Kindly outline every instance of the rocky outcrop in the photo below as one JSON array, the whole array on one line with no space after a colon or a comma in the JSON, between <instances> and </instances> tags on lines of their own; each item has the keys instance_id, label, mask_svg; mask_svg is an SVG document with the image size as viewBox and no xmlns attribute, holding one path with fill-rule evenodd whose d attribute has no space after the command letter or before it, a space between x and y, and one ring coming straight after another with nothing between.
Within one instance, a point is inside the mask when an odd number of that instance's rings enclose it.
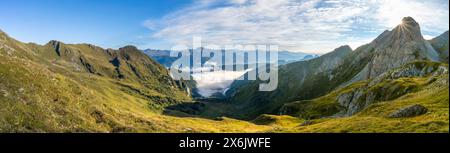
<instances>
[{"instance_id":1,"label":"rocky outcrop","mask_svg":"<svg viewBox=\"0 0 450 153\"><path fill-rule=\"evenodd\" d=\"M49 43L53 48L58 56L61 56L61 45L62 43L58 41L54 40L50 41Z\"/></svg>"},{"instance_id":2,"label":"rocky outcrop","mask_svg":"<svg viewBox=\"0 0 450 153\"><path fill-rule=\"evenodd\" d=\"M401 109L389 115L390 118L397 118L408 117L412 117L422 115L428 112L428 109L425 107L421 105L415 104L416 105L409 106Z\"/></svg>"},{"instance_id":3,"label":"rocky outcrop","mask_svg":"<svg viewBox=\"0 0 450 153\"><path fill-rule=\"evenodd\" d=\"M389 71L391 72L384 73L381 75L373 79L369 84L371 86L379 83L386 80L390 80L397 79L403 77L424 77L428 75L436 76L448 73L448 67L442 65L442 64L435 62L416 61L409 64L405 65L400 68Z\"/></svg>"},{"instance_id":4,"label":"rocky outcrop","mask_svg":"<svg viewBox=\"0 0 450 153\"><path fill-rule=\"evenodd\" d=\"M363 88L358 88L346 93L340 94L337 98L337 102L342 106L345 108L345 112L341 112L339 113L343 115L346 116L352 115L360 111L367 106L373 102L365 100L367 87L366 89L365 87Z\"/></svg>"},{"instance_id":5,"label":"rocky outcrop","mask_svg":"<svg viewBox=\"0 0 450 153\"><path fill-rule=\"evenodd\" d=\"M357 113L366 108L370 105L377 102L391 100L399 97L403 95L411 92L418 87L418 84L412 83L406 83L402 80L396 80L400 78L423 77L429 77L428 82L433 82L437 80L436 77L447 73L449 68L440 63L424 61L418 61L405 65L400 68L389 71L375 78L367 83L367 85L356 88L354 88L349 91L342 93L337 96L336 100L339 104L345 108L342 112L338 113L341 116L349 116Z\"/></svg>"}]
</instances>

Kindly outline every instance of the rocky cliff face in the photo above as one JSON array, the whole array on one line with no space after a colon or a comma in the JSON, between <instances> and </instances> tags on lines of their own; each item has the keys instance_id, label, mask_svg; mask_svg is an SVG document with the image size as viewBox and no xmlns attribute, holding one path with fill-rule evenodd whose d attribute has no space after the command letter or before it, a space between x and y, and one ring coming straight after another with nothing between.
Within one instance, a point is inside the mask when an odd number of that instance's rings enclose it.
<instances>
[{"instance_id":1,"label":"rocky cliff face","mask_svg":"<svg viewBox=\"0 0 450 153\"><path fill-rule=\"evenodd\" d=\"M446 32L433 39L429 41L436 51L438 51L440 55L441 60L448 63L449 53L449 31L446 31Z\"/></svg>"},{"instance_id":2,"label":"rocky cliff face","mask_svg":"<svg viewBox=\"0 0 450 153\"><path fill-rule=\"evenodd\" d=\"M405 17L399 25L391 31L385 31L370 43L357 48L349 57L354 61L342 64L348 67L356 65L356 61L367 61L361 70L347 82L341 84L336 91L323 97L313 100L301 101L284 105L279 113L308 117L320 117L331 116L335 117L350 116L355 114L367 108L377 102L393 100L406 94L414 92L424 85L429 84L433 87L443 87L448 86L448 78L442 76L448 73L448 66L439 62L448 62L448 31L441 35L429 41L424 40L421 34L419 25L412 17ZM316 112L316 114L311 115L311 112ZM346 71L344 69L341 73Z\"/></svg>"},{"instance_id":3,"label":"rocky cliff face","mask_svg":"<svg viewBox=\"0 0 450 153\"><path fill-rule=\"evenodd\" d=\"M331 52L320 57L321 58L321 62L316 71L315 74L322 72L328 71L338 67L338 66L342 65L343 59L352 52L352 50L348 45L344 45L337 48Z\"/></svg>"},{"instance_id":4,"label":"rocky cliff face","mask_svg":"<svg viewBox=\"0 0 450 153\"><path fill-rule=\"evenodd\" d=\"M373 41L365 46L357 52L358 54L355 59L358 60L362 57L368 56L372 56L371 58L362 71L350 81L353 82L373 78L383 73L392 68L398 67L414 60L422 60L439 61L439 54L423 37L421 33L419 24L411 17L405 17L400 25L399 25L391 31L385 31Z\"/></svg>"}]
</instances>

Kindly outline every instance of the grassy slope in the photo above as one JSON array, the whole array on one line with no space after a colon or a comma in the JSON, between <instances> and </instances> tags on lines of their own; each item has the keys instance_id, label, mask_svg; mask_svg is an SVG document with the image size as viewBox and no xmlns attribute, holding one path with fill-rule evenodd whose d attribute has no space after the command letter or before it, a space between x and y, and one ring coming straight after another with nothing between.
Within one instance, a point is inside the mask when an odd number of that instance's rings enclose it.
<instances>
[{"instance_id":1,"label":"grassy slope","mask_svg":"<svg viewBox=\"0 0 450 153\"><path fill-rule=\"evenodd\" d=\"M398 99L390 101L382 102L373 105L356 115L351 117L334 119L320 119L316 121L317 123L309 126L299 127L287 130L290 132L421 132L449 132L449 96L448 98L449 91L447 87L442 88L438 88L430 90L423 90L419 92L405 95ZM428 113L420 116L407 118L386 118L389 114L401 108L412 105L413 104L421 104L429 109Z\"/></svg>"},{"instance_id":2,"label":"grassy slope","mask_svg":"<svg viewBox=\"0 0 450 153\"><path fill-rule=\"evenodd\" d=\"M264 115L252 121L258 124L271 125L278 125L278 128L266 132L290 132L311 133L370 133L374 132L381 133L393 133L402 132L414 133L449 132L449 88L444 86L445 87L426 89L413 93L409 93L394 100L378 102L372 105L361 112L351 117L335 118L325 118L309 120L311 125L303 126L299 126L306 120L287 116L282 116ZM387 116L391 113L414 104L420 104L424 106L429 110L426 114L414 117L404 118L388 118ZM332 105L336 105L330 101L326 101L331 103L322 103L315 106ZM326 96L320 98L331 98Z\"/></svg>"},{"instance_id":3,"label":"grassy slope","mask_svg":"<svg viewBox=\"0 0 450 153\"><path fill-rule=\"evenodd\" d=\"M396 99L388 101L382 101L371 105L359 113L353 116L340 118L324 118L309 120L311 125L301 126L300 124L304 123L305 119L297 118L286 116L263 115L252 121L257 124L276 126L278 127L266 132L275 132L325 133L370 133L374 132L381 133L403 132L414 133L449 132L449 90L447 86L433 88L423 87L422 90L404 95ZM388 115L402 108L409 106L414 104L419 104L428 108L428 113L419 116L406 118L388 118ZM315 100L324 100L310 107L321 109L311 109L309 113L314 114L319 114L323 113L324 108L320 106L333 107L337 105L334 101L325 100L324 99L333 97L333 93ZM444 76L448 79L448 75Z\"/></svg>"}]
</instances>

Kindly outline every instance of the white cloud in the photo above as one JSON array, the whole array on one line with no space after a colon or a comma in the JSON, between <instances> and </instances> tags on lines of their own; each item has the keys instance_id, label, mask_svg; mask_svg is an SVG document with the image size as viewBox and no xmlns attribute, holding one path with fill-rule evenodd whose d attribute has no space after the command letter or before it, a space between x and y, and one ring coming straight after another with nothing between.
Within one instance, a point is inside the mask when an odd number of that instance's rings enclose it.
<instances>
[{"instance_id":1,"label":"white cloud","mask_svg":"<svg viewBox=\"0 0 450 153\"><path fill-rule=\"evenodd\" d=\"M158 30L161 26L159 22L154 20L147 20L145 21L144 21L143 25L149 29L152 30Z\"/></svg>"},{"instance_id":2,"label":"white cloud","mask_svg":"<svg viewBox=\"0 0 450 153\"><path fill-rule=\"evenodd\" d=\"M389 29L398 24L403 16L412 16L420 22L424 31L435 33L442 32L448 29L448 1L439 1L435 0L423 2L418 0L372 0L368 1L354 0L304 0L300 1L290 0L232 0L224 4L216 0L202 0L196 2L191 6L179 11L170 14L160 19L146 21L144 25L154 31L152 37L165 40L173 44L183 43L191 45L193 36L201 36L204 43L208 44L212 43L217 45L236 44L278 44L281 50L294 50L308 52L328 52L341 45L349 44L354 48L370 41L385 29Z\"/></svg>"},{"instance_id":3,"label":"white cloud","mask_svg":"<svg viewBox=\"0 0 450 153\"><path fill-rule=\"evenodd\" d=\"M215 71L213 72L194 73L193 75L192 75L197 84L198 93L203 96L205 97L209 97L216 93L223 93L231 84L236 79L240 77L246 73L248 71Z\"/></svg>"},{"instance_id":4,"label":"white cloud","mask_svg":"<svg viewBox=\"0 0 450 153\"><path fill-rule=\"evenodd\" d=\"M423 35L424 39L429 40L430 40L436 37L436 36L427 35Z\"/></svg>"},{"instance_id":5,"label":"white cloud","mask_svg":"<svg viewBox=\"0 0 450 153\"><path fill-rule=\"evenodd\" d=\"M424 1L420 0L379 0L379 8L377 11L376 16L387 28L392 28L400 23L402 18L406 16L410 16L414 18L421 26L422 30L430 32L442 32L449 29L449 6L447 0L428 0Z\"/></svg>"},{"instance_id":6,"label":"white cloud","mask_svg":"<svg viewBox=\"0 0 450 153\"><path fill-rule=\"evenodd\" d=\"M244 4L249 1L247 0L231 0L231 3L234 4Z\"/></svg>"}]
</instances>

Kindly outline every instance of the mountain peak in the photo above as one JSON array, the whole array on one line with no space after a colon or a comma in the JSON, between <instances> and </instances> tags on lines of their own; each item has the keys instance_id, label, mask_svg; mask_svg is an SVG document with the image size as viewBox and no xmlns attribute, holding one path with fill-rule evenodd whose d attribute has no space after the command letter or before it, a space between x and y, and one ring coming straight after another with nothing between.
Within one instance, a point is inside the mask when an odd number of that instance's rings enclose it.
<instances>
[{"instance_id":1,"label":"mountain peak","mask_svg":"<svg viewBox=\"0 0 450 153\"><path fill-rule=\"evenodd\" d=\"M401 24L400 24L396 27L387 35L383 35L382 38L385 41L389 44L394 44L402 46L404 43L412 41L424 41L424 39L421 33L420 27L418 23L411 17L404 17Z\"/></svg>"},{"instance_id":2,"label":"mountain peak","mask_svg":"<svg viewBox=\"0 0 450 153\"><path fill-rule=\"evenodd\" d=\"M402 25L419 26L419 24L413 19L414 18L407 16L409 17L404 17L402 20Z\"/></svg>"},{"instance_id":3,"label":"mountain peak","mask_svg":"<svg viewBox=\"0 0 450 153\"><path fill-rule=\"evenodd\" d=\"M448 40L449 33L448 29L447 31L443 33L437 37L436 38L442 37L446 37ZM434 37L434 39L435 39L435 38Z\"/></svg>"},{"instance_id":4,"label":"mountain peak","mask_svg":"<svg viewBox=\"0 0 450 153\"><path fill-rule=\"evenodd\" d=\"M334 50L333 52L337 54L346 54L350 52L352 52L352 48L348 45L344 45L342 46L341 46L335 49Z\"/></svg>"},{"instance_id":5,"label":"mountain peak","mask_svg":"<svg viewBox=\"0 0 450 153\"><path fill-rule=\"evenodd\" d=\"M128 45L126 46L125 46L121 48L118 49L121 50L131 50L135 51L138 50L137 47L136 47L132 45Z\"/></svg>"},{"instance_id":6,"label":"mountain peak","mask_svg":"<svg viewBox=\"0 0 450 153\"><path fill-rule=\"evenodd\" d=\"M119 53L124 56L125 56L127 60L131 58L131 56L139 57L140 56L144 56L142 55L146 56L145 54L140 51L137 47L130 45L126 45L128 46L125 46L121 48L119 48Z\"/></svg>"},{"instance_id":7,"label":"mountain peak","mask_svg":"<svg viewBox=\"0 0 450 153\"><path fill-rule=\"evenodd\" d=\"M372 42L368 46L360 49L361 57L370 57L370 61L361 72L355 78L360 79L364 79L373 78L387 71L392 68L397 67L416 60L428 60L435 61L439 60L439 55L426 40L422 36L419 24L411 17L404 17L401 24L400 24L391 31L386 31L381 34ZM371 55L369 56L363 56L363 54Z\"/></svg>"},{"instance_id":8,"label":"mountain peak","mask_svg":"<svg viewBox=\"0 0 450 153\"><path fill-rule=\"evenodd\" d=\"M346 51L350 50L351 52L352 48L348 45L343 45L339 47L334 50L342 50Z\"/></svg>"},{"instance_id":9,"label":"mountain peak","mask_svg":"<svg viewBox=\"0 0 450 153\"><path fill-rule=\"evenodd\" d=\"M405 17L402 19L402 23L396 27L393 31L404 32L413 33L411 34L417 35L415 34L420 34L420 28L419 23L415 21L412 17Z\"/></svg>"},{"instance_id":10,"label":"mountain peak","mask_svg":"<svg viewBox=\"0 0 450 153\"><path fill-rule=\"evenodd\" d=\"M62 44L62 42L57 40L50 40L47 44L54 46L57 45Z\"/></svg>"}]
</instances>

